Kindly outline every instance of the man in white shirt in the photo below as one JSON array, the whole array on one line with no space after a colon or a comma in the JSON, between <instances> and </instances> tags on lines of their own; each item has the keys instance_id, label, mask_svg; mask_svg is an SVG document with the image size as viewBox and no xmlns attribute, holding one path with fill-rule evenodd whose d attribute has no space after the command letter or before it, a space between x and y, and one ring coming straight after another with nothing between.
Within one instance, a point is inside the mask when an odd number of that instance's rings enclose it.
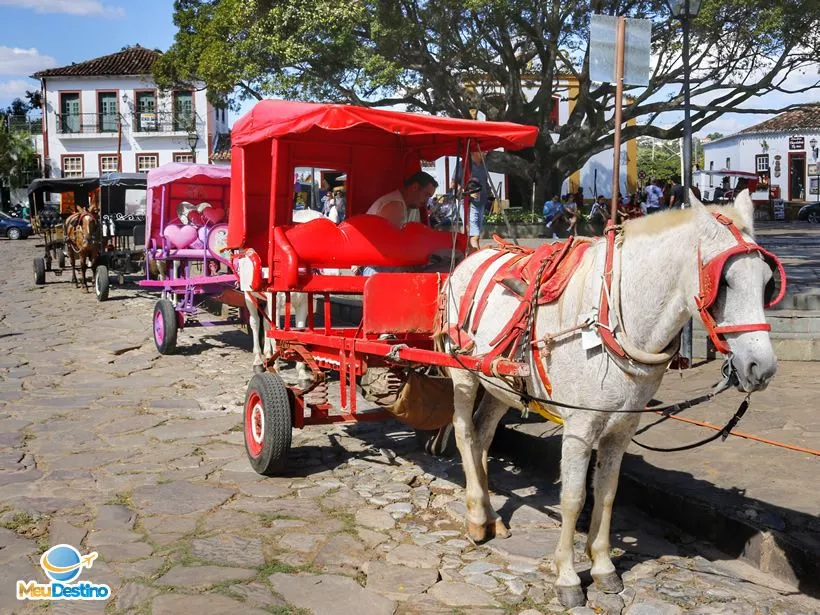
<instances>
[{"instance_id":1,"label":"man in white shirt","mask_svg":"<svg viewBox=\"0 0 820 615\"><path fill-rule=\"evenodd\" d=\"M390 221L396 226L401 228L411 219L413 211L425 207L428 201L433 195L438 185L437 181L428 173L420 171L407 178L402 187L378 198L368 209L367 214L382 216Z\"/></svg>"}]
</instances>

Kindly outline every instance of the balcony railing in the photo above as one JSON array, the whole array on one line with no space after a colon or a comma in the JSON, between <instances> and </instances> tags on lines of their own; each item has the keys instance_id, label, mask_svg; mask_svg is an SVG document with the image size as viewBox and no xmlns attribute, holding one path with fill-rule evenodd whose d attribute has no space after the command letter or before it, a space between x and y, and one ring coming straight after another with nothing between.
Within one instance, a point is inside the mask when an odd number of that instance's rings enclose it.
<instances>
[{"instance_id":1,"label":"balcony railing","mask_svg":"<svg viewBox=\"0 0 820 615\"><path fill-rule=\"evenodd\" d=\"M74 114L57 114L57 131L61 134L92 134L115 133L119 131L122 120L121 114L116 113L78 113Z\"/></svg>"},{"instance_id":2,"label":"balcony railing","mask_svg":"<svg viewBox=\"0 0 820 615\"><path fill-rule=\"evenodd\" d=\"M189 132L196 129L197 124L199 123L197 115L193 113L184 113L163 111L133 112L132 123L132 132L152 133L179 132Z\"/></svg>"},{"instance_id":3,"label":"balcony railing","mask_svg":"<svg viewBox=\"0 0 820 615\"><path fill-rule=\"evenodd\" d=\"M31 119L23 115L9 115L7 118L8 131L13 132L21 132L28 133L33 135L42 133L42 118Z\"/></svg>"}]
</instances>

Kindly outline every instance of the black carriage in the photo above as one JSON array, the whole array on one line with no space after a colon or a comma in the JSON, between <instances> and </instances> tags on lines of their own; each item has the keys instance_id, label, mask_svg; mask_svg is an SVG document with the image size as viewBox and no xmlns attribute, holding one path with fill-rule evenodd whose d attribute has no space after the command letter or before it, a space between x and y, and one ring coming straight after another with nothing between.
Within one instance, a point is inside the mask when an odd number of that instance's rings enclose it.
<instances>
[{"instance_id":1,"label":"black carriage","mask_svg":"<svg viewBox=\"0 0 820 615\"><path fill-rule=\"evenodd\" d=\"M42 238L44 245L44 255L33 260L35 284L44 285L47 271L61 276L66 261L64 230L63 223L70 213L65 203L52 203L49 199L52 194L73 194L73 204L86 207L90 203L91 195L99 186L99 178L42 178L34 180L29 186L28 195L33 231Z\"/></svg>"},{"instance_id":2,"label":"black carriage","mask_svg":"<svg viewBox=\"0 0 820 615\"><path fill-rule=\"evenodd\" d=\"M35 180L29 187L28 192L33 226L44 242L44 255L34 259L35 284L44 285L46 271L61 275L66 259L63 223L76 207L86 208L95 203L99 209L100 225L99 257L94 283L96 297L102 301L109 297L110 274L116 274L119 285L124 283L124 275L141 271L144 261L144 241L146 178L144 174L109 173L99 177L63 178L44 178ZM52 193L72 196L67 199L63 197L61 204L55 205L48 202L47 196ZM58 268L53 268L56 261Z\"/></svg>"}]
</instances>

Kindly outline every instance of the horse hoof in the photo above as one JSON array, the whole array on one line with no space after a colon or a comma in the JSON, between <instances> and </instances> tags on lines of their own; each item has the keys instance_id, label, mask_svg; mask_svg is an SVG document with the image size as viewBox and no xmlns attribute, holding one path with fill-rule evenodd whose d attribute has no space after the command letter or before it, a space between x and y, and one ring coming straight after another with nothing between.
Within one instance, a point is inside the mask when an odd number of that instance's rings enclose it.
<instances>
[{"instance_id":1,"label":"horse hoof","mask_svg":"<svg viewBox=\"0 0 820 615\"><path fill-rule=\"evenodd\" d=\"M496 538L504 539L508 538L512 534L508 528L505 524L502 519L499 518L494 521L493 527L493 533Z\"/></svg>"},{"instance_id":2,"label":"horse hoof","mask_svg":"<svg viewBox=\"0 0 820 615\"><path fill-rule=\"evenodd\" d=\"M477 544L483 543L493 538L489 529L492 526L487 524L478 524L467 522L467 531L470 539Z\"/></svg>"},{"instance_id":3,"label":"horse hoof","mask_svg":"<svg viewBox=\"0 0 820 615\"><path fill-rule=\"evenodd\" d=\"M253 372L256 374L260 374L265 372L266 371L264 365L254 365L253 368Z\"/></svg>"},{"instance_id":4,"label":"horse hoof","mask_svg":"<svg viewBox=\"0 0 820 615\"><path fill-rule=\"evenodd\" d=\"M585 605L586 599L583 591L580 585L574 586L555 586L557 597L562 606L568 609Z\"/></svg>"},{"instance_id":5,"label":"horse hoof","mask_svg":"<svg viewBox=\"0 0 820 615\"><path fill-rule=\"evenodd\" d=\"M597 589L604 593L611 594L620 593L624 588L621 578L620 578L615 571L600 575L591 574Z\"/></svg>"}]
</instances>

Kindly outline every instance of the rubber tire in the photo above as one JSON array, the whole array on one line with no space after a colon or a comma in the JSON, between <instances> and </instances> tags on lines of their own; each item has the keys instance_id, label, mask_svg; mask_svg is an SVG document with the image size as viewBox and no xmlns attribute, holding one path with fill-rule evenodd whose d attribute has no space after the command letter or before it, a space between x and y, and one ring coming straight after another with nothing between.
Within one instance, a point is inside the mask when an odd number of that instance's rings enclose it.
<instances>
[{"instance_id":1,"label":"rubber tire","mask_svg":"<svg viewBox=\"0 0 820 615\"><path fill-rule=\"evenodd\" d=\"M178 326L178 321L176 312L172 303L166 299L159 299L155 305L153 313L152 326L154 337L155 345L159 353L164 355L173 354L176 349ZM163 333L161 342L157 337L158 315L162 318L161 323Z\"/></svg>"},{"instance_id":2,"label":"rubber tire","mask_svg":"<svg viewBox=\"0 0 820 615\"><path fill-rule=\"evenodd\" d=\"M65 254L61 252L58 256L58 265L60 269L64 269L66 266L66 256Z\"/></svg>"},{"instance_id":3,"label":"rubber tire","mask_svg":"<svg viewBox=\"0 0 820 615\"><path fill-rule=\"evenodd\" d=\"M34 259L33 264L36 285L45 285L45 277L46 269L45 262L43 257L39 257Z\"/></svg>"},{"instance_id":4,"label":"rubber tire","mask_svg":"<svg viewBox=\"0 0 820 615\"><path fill-rule=\"evenodd\" d=\"M8 228L7 235L8 239L13 240L18 240L22 239L22 233L19 228L14 227Z\"/></svg>"},{"instance_id":5,"label":"rubber tire","mask_svg":"<svg viewBox=\"0 0 820 615\"><path fill-rule=\"evenodd\" d=\"M107 300L109 296L109 291L110 281L108 269L105 265L99 265L97 268L94 281L94 287L97 300L101 302Z\"/></svg>"},{"instance_id":6,"label":"rubber tire","mask_svg":"<svg viewBox=\"0 0 820 615\"><path fill-rule=\"evenodd\" d=\"M277 373L267 372L254 375L248 386L243 413L243 422L246 452L251 466L257 473L267 476L275 475L284 469L291 445L292 431L292 406L290 394L281 377ZM261 412L262 424L258 438L262 442L254 442L252 419L255 409Z\"/></svg>"}]
</instances>

